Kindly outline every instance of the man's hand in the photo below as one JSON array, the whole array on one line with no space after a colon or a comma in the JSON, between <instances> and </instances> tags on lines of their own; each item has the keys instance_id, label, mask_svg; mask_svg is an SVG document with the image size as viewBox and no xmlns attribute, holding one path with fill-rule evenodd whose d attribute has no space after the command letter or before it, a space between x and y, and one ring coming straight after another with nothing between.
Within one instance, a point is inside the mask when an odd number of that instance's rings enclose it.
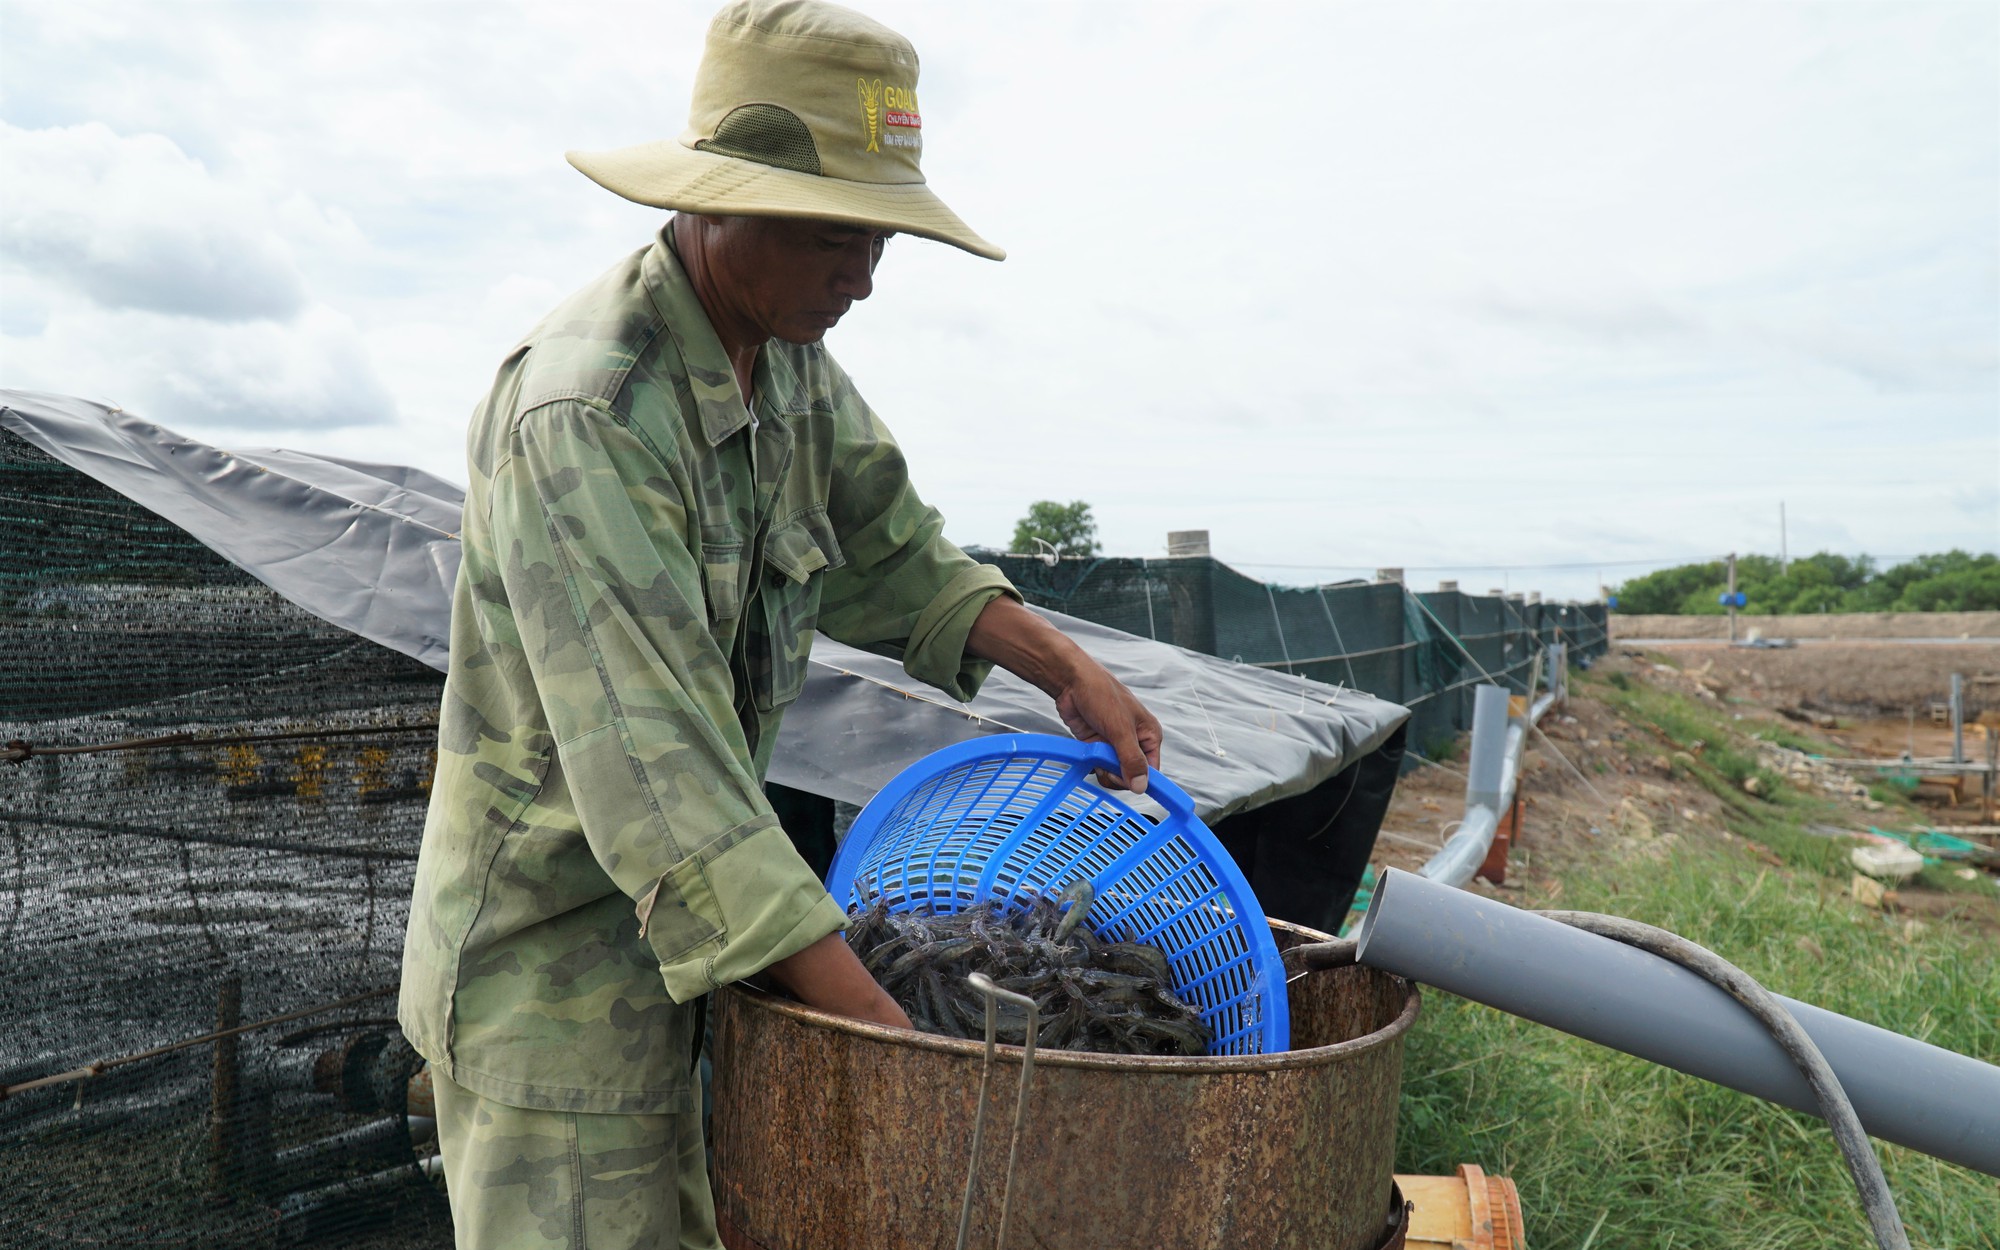
<instances>
[{"instance_id":1,"label":"man's hand","mask_svg":"<svg viewBox=\"0 0 2000 1250\"><path fill-rule=\"evenodd\" d=\"M767 973L802 1003L817 1009L858 1020L907 1029L914 1027L906 1013L869 974L838 931L767 968Z\"/></svg>"},{"instance_id":2,"label":"man's hand","mask_svg":"<svg viewBox=\"0 0 2000 1250\"><path fill-rule=\"evenodd\" d=\"M1072 734L1083 742L1108 742L1118 755L1122 777L1099 775L1106 783L1142 794L1146 790L1148 766L1158 767L1163 734L1159 722L1127 688L1060 631L1005 594L991 602L977 618L968 637L967 652L1004 667L1043 690L1055 701L1057 712Z\"/></svg>"}]
</instances>

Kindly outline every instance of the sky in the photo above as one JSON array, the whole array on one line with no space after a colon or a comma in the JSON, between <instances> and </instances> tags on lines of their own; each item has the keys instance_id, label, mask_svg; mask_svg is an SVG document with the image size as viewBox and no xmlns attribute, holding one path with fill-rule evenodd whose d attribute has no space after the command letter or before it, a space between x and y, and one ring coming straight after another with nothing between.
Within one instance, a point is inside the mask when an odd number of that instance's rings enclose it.
<instances>
[{"instance_id":1,"label":"sky","mask_svg":"<svg viewBox=\"0 0 2000 1250\"><path fill-rule=\"evenodd\" d=\"M958 543L1004 547L1031 500L1088 500L1108 555L1164 556L1168 530L1209 529L1215 554L1256 577L1300 585L1402 566L1418 589L1440 580L1579 598L1654 566L1780 547L1780 502L1790 554L2000 549L2000 4L1804 2L984 3L867 4L919 48L927 180L961 216L1011 254L999 265L920 239L893 241L874 290L826 340L907 451L915 479ZM226 2L0 0L0 385L86 396L226 447L284 446L425 468L462 483L464 423L502 356L561 298L649 240L665 214L617 199L570 169L562 155L678 135L711 4Z\"/></svg>"}]
</instances>

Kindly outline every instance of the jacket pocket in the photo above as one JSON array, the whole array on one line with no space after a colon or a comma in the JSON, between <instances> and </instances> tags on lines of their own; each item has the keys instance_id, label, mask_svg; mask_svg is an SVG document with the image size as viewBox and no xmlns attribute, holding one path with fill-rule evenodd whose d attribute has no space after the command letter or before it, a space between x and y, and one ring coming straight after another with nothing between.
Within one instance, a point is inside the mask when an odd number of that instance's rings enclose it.
<instances>
[{"instance_id":1,"label":"jacket pocket","mask_svg":"<svg viewBox=\"0 0 2000 1250\"><path fill-rule=\"evenodd\" d=\"M726 525L703 525L701 529L703 590L710 622L718 625L736 620L743 610L741 581L744 543L741 535L734 527Z\"/></svg>"},{"instance_id":2,"label":"jacket pocket","mask_svg":"<svg viewBox=\"0 0 2000 1250\"><path fill-rule=\"evenodd\" d=\"M760 590L763 654L752 670L752 696L759 712L770 713L791 703L801 693L807 674L812 637L818 614L825 571L843 566L846 561L823 508L816 506L796 514L769 534L764 550L765 584Z\"/></svg>"}]
</instances>

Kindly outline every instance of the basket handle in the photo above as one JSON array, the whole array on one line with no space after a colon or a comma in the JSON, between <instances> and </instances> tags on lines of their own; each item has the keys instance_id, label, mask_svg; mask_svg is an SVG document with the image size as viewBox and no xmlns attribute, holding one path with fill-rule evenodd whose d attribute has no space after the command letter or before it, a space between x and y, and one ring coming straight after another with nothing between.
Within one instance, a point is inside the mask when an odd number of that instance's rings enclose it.
<instances>
[{"instance_id":1,"label":"basket handle","mask_svg":"<svg viewBox=\"0 0 2000 1250\"><path fill-rule=\"evenodd\" d=\"M1146 796L1158 803L1173 817L1184 821L1197 819L1192 799L1186 792L1157 769L1149 769ZM1121 775L1121 765L1115 749L1107 742L1082 743L1086 753L1085 763L1116 776Z\"/></svg>"}]
</instances>

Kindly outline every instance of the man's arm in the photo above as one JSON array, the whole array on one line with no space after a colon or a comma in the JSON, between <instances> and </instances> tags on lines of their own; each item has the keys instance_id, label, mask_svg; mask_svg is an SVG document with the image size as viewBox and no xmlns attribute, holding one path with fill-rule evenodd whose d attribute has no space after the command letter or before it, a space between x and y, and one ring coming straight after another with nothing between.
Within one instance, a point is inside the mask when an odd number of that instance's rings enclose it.
<instances>
[{"instance_id":1,"label":"man's arm","mask_svg":"<svg viewBox=\"0 0 2000 1250\"><path fill-rule=\"evenodd\" d=\"M905 1029L914 1027L906 1013L870 975L840 933L833 933L767 968L768 974L801 1001L820 1010L847 1017Z\"/></svg>"},{"instance_id":2,"label":"man's arm","mask_svg":"<svg viewBox=\"0 0 2000 1250\"><path fill-rule=\"evenodd\" d=\"M966 653L994 662L1023 678L1050 696L1067 728L1082 742L1108 742L1118 754L1124 787L1140 794L1146 790L1148 766L1158 767L1162 737L1160 724L1131 691L1059 630L1012 598L1003 595L990 601L974 621L966 643Z\"/></svg>"},{"instance_id":3,"label":"man's arm","mask_svg":"<svg viewBox=\"0 0 2000 1250\"><path fill-rule=\"evenodd\" d=\"M1108 741L1118 753L1125 787L1143 794L1149 765L1157 767L1162 736L1159 723L1129 690L1064 634L1011 598L1003 594L988 604L975 619L966 646L967 653L997 663L1043 690L1053 699L1066 725L1081 741ZM839 1015L905 1028L913 1027L906 1013L869 975L840 934L832 934L769 967L770 976L807 1004Z\"/></svg>"}]
</instances>

